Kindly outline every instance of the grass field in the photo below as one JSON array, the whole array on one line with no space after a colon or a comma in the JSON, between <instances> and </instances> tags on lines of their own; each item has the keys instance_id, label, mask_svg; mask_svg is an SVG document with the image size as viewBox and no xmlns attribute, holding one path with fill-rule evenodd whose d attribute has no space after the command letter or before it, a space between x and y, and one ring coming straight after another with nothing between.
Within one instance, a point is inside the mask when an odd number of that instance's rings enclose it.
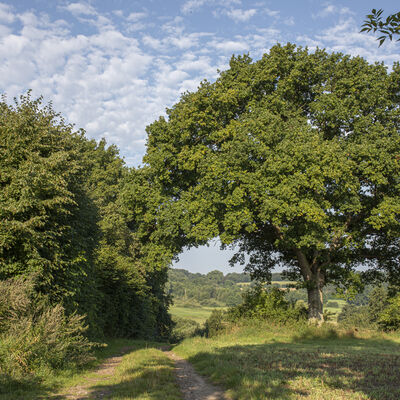
<instances>
[{"instance_id":1,"label":"grass field","mask_svg":"<svg viewBox=\"0 0 400 400\"><path fill-rule=\"evenodd\" d=\"M334 314L332 317L333 321L336 321L338 315L339 315L343 308L346 303L346 301L341 299L334 299L336 300L331 300L331 302L335 302L337 303L339 307L337 308L333 307L329 307L326 305L324 305L324 310ZM329 301L325 302L328 303L329 303Z\"/></svg>"},{"instance_id":2,"label":"grass field","mask_svg":"<svg viewBox=\"0 0 400 400\"><path fill-rule=\"evenodd\" d=\"M172 316L177 316L183 318L192 320L198 322L199 324L203 324L215 309L222 310L228 307L191 307L175 306L175 305L170 307L169 311ZM339 308L323 306L325 310L333 314L331 318L332 321L335 322L339 313L340 313L347 301L339 299L337 300L330 300L338 303Z\"/></svg>"},{"instance_id":3,"label":"grass field","mask_svg":"<svg viewBox=\"0 0 400 400\"><path fill-rule=\"evenodd\" d=\"M42 381L18 382L1 383L0 388L0 400L34 400L43 399L66 400L70 398L94 399L105 398L116 400L177 400L181 399L180 391L175 382L173 374L174 365L163 352L158 349L162 344L128 340L113 340L108 347L98 352L98 361L90 367L81 371L66 371L57 375L43 377ZM119 352L122 348L129 348L129 352L123 357L121 362L111 374L99 375L95 368L106 358ZM83 389L90 393L82 395Z\"/></svg>"},{"instance_id":4,"label":"grass field","mask_svg":"<svg viewBox=\"0 0 400 400\"><path fill-rule=\"evenodd\" d=\"M306 398L310 400L336 400L340 399L353 400L398 400L400 396L400 335L388 335L357 332L358 338L349 333L336 334L333 328L316 329L307 327L291 328L272 327L261 323L252 323L251 326L237 327L229 333L210 339L197 337L185 340L175 347L174 351L189 360L201 374L208 376L215 382L227 388L233 399L253 400L274 399L278 400L301 399Z\"/></svg>"},{"instance_id":5,"label":"grass field","mask_svg":"<svg viewBox=\"0 0 400 400\"><path fill-rule=\"evenodd\" d=\"M217 309L221 310L226 308L222 307L192 307L172 306L169 310L172 316L177 316L183 318L192 320L197 322L202 325L210 315L213 310Z\"/></svg>"}]
</instances>

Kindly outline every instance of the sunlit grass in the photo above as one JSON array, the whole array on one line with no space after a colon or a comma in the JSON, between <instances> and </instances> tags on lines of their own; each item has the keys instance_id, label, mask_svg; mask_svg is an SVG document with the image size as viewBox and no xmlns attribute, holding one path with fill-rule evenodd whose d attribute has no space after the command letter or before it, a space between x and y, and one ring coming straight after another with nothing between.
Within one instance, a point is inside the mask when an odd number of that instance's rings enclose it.
<instances>
[{"instance_id":1,"label":"sunlit grass","mask_svg":"<svg viewBox=\"0 0 400 400\"><path fill-rule=\"evenodd\" d=\"M44 373L40 380L21 382L4 382L0 390L0 400L15 400L52 399L63 400L70 394L76 393L78 385L84 387L88 392L87 399L107 398L117 400L128 400L132 399L139 400L176 400L181 399L179 388L177 387L173 373L174 365L159 348L162 344L121 339L110 341L108 346L97 351L97 361L87 368L79 371L63 371L56 374ZM110 376L106 375L99 376L96 369L105 359L119 353L122 348L128 349L126 354Z\"/></svg>"},{"instance_id":2,"label":"sunlit grass","mask_svg":"<svg viewBox=\"0 0 400 400\"><path fill-rule=\"evenodd\" d=\"M192 320L198 322L199 324L203 324L211 314L213 310L217 309L222 310L227 308L225 307L189 307L175 306L171 306L169 310L172 316L177 316L183 318Z\"/></svg>"},{"instance_id":3,"label":"sunlit grass","mask_svg":"<svg viewBox=\"0 0 400 400\"><path fill-rule=\"evenodd\" d=\"M400 368L400 335L387 335L365 331L359 332L343 331L327 326L320 329L303 326L289 328L281 327L273 327L264 323L253 323L246 326L233 328L231 332L211 339L197 337L185 340L174 349L175 352L189 360L199 372L209 377L215 382L227 388L234 399L297 399L306 397L313 400L330 399L351 399L398 400L400 396L399 372Z\"/></svg>"}]
</instances>

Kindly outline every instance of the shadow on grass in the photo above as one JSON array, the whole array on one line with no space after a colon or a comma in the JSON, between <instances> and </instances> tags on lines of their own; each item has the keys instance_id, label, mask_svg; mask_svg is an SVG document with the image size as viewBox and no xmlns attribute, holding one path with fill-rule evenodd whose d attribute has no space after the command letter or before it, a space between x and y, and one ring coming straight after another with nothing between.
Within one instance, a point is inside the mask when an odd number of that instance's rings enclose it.
<instances>
[{"instance_id":1,"label":"shadow on grass","mask_svg":"<svg viewBox=\"0 0 400 400\"><path fill-rule=\"evenodd\" d=\"M126 359L117 371L113 371L111 375L100 376L92 378L81 386L70 388L68 394L61 395L51 398L54 400L64 400L72 398L76 400L103 399L113 399L124 400L142 398L154 400L181 400L179 389L176 385L173 373L174 365L172 361L163 356L154 357L150 353L147 360L144 353L138 356L137 350L154 349L160 350L158 344L136 347L126 354L133 359ZM101 383L102 378L107 382Z\"/></svg>"},{"instance_id":2,"label":"shadow on grass","mask_svg":"<svg viewBox=\"0 0 400 400\"><path fill-rule=\"evenodd\" d=\"M44 384L39 378L33 377L29 377L17 378L9 376L10 375L0 374L0 400L22 400L42 398L48 398L49 395L54 388L52 386Z\"/></svg>"},{"instance_id":3,"label":"shadow on grass","mask_svg":"<svg viewBox=\"0 0 400 400\"><path fill-rule=\"evenodd\" d=\"M209 376L216 382L232 390L237 399L290 399L300 397L309 397L313 399L355 398L353 399L365 398L373 400L400 400L400 345L389 340L381 339L315 339L307 337L299 337L290 343L275 342L257 345L240 345L213 349L211 352L200 352L188 359L200 373Z\"/></svg>"},{"instance_id":4,"label":"shadow on grass","mask_svg":"<svg viewBox=\"0 0 400 400\"><path fill-rule=\"evenodd\" d=\"M79 400L100 399L113 399L124 400L142 398L154 400L180 400L179 389L174 386L175 378L170 374L171 366L163 366L157 365L157 368L152 368L150 364L139 371L136 368L130 372L135 374L135 378L129 378L113 384L103 384L96 385L90 388L90 392L87 396L79 397ZM163 379L162 376L168 376L168 380Z\"/></svg>"},{"instance_id":5,"label":"shadow on grass","mask_svg":"<svg viewBox=\"0 0 400 400\"><path fill-rule=\"evenodd\" d=\"M0 400L24 400L43 399L62 400L72 398L67 395L54 395L64 385L60 383L47 383L42 379L33 375L24 377L17 379L13 377L0 374ZM83 381L85 374L93 372L109 357L120 356L128 353L147 348L158 348L159 344L150 343L143 341L131 341L123 339L114 340L108 348L104 348L96 351L97 360L81 369L76 371L77 374L82 374ZM80 397L77 395L73 398L78 400L83 399L100 398L101 396L96 397L96 391L92 391L90 387L90 397ZM94 389L101 391L100 386L96 386ZM61 375L67 371L60 371ZM106 393L106 388L101 392Z\"/></svg>"}]
</instances>

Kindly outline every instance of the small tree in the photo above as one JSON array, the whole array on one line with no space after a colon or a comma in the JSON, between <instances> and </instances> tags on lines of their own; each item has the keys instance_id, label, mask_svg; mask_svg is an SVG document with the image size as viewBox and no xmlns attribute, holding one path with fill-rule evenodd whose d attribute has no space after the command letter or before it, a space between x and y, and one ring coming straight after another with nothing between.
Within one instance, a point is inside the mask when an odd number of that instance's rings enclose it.
<instances>
[{"instance_id":1,"label":"small tree","mask_svg":"<svg viewBox=\"0 0 400 400\"><path fill-rule=\"evenodd\" d=\"M258 61L253 63L249 56L232 57L229 69L221 74L215 83L203 82L195 93L184 93L179 103L167 110L168 119L161 118L148 127L148 144L145 162L149 164L155 180L168 198L158 209L158 226L169 235L172 231L185 245L199 245L218 235L224 245L238 246L238 252L231 261L245 263L245 254L250 255L246 268L255 279L270 280L272 267L282 265L291 279L302 280L308 292L309 320L323 321L322 289L328 282L344 284L358 264L375 269L383 259L387 268L398 269L396 256L399 248L400 178L399 93L400 69L397 63L390 74L382 64L369 65L364 59L316 50L314 54L290 44L275 46Z\"/></svg>"}]
</instances>

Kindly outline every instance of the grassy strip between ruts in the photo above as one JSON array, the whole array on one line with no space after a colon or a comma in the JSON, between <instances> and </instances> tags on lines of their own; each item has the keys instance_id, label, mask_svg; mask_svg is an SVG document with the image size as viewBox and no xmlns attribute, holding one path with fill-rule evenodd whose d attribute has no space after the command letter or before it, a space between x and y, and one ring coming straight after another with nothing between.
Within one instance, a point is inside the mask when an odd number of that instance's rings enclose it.
<instances>
[{"instance_id":1,"label":"grassy strip between ruts","mask_svg":"<svg viewBox=\"0 0 400 400\"><path fill-rule=\"evenodd\" d=\"M59 400L84 398L89 399L100 398L118 400L181 400L181 396L173 374L174 364L159 348L162 344L128 340L112 340L107 347L98 351L97 360L90 368L80 371L65 371L55 375L44 375L40 381L18 382L9 382L0 389L0 400L18 400L49 399ZM111 374L99 374L97 368L107 358L119 353L123 348L127 352ZM85 392L84 396L78 395L81 390Z\"/></svg>"},{"instance_id":2,"label":"grassy strip between ruts","mask_svg":"<svg viewBox=\"0 0 400 400\"><path fill-rule=\"evenodd\" d=\"M193 364L196 370L227 389L233 399L259 400L264 399L287 400L291 399L330 400L348 399L357 400L400 400L400 335L393 334L387 335L369 332L341 332L331 327L313 328L305 326L301 327L274 327L254 322L240 327L233 327L230 332L209 339L197 337L185 340L172 350Z\"/></svg>"}]
</instances>

